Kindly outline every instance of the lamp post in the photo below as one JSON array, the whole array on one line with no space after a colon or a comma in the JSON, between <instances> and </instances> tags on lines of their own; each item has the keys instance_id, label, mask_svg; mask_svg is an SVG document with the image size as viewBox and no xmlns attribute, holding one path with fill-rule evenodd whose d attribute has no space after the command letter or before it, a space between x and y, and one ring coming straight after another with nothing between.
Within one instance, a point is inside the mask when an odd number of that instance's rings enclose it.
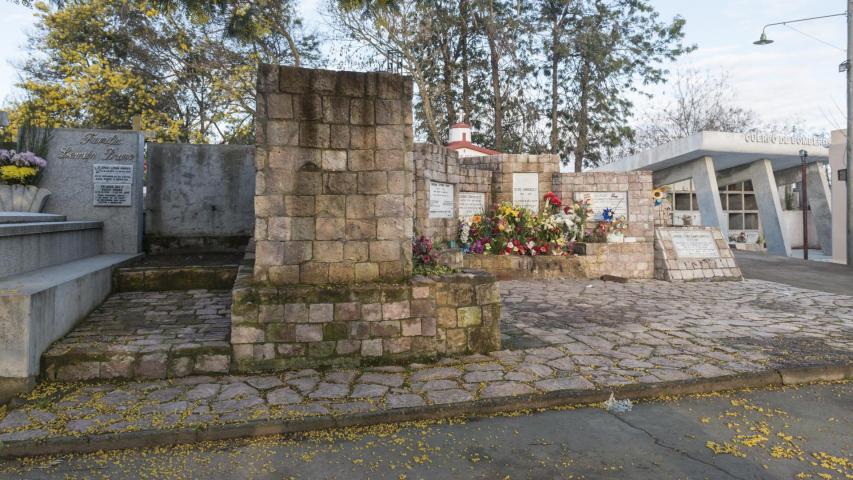
<instances>
[{"instance_id":1,"label":"lamp post","mask_svg":"<svg viewBox=\"0 0 853 480\"><path fill-rule=\"evenodd\" d=\"M799 154L801 161L801 202L803 233L803 247L804 251L803 255L804 260L808 260L809 252L808 221L808 207L807 184L807 162L808 152L803 149L799 150Z\"/></svg>"},{"instance_id":2,"label":"lamp post","mask_svg":"<svg viewBox=\"0 0 853 480\"><path fill-rule=\"evenodd\" d=\"M851 52L853 52L853 0L847 0L847 8L845 13L836 14L805 18L767 24L763 28L759 40L752 42L757 45L767 45L773 43L773 40L767 38L765 31L768 27L772 26L840 16L847 16L847 57L840 67L839 71L846 71L846 134L845 158L847 165L846 192L847 190L846 209L846 254L848 267L853 268L853 173L853 161L850 160L853 156L853 126L853 69L851 69ZM807 255L807 245L804 245L804 255ZM804 227L804 239L807 231ZM805 188L805 174L804 176L804 190Z\"/></svg>"}]
</instances>

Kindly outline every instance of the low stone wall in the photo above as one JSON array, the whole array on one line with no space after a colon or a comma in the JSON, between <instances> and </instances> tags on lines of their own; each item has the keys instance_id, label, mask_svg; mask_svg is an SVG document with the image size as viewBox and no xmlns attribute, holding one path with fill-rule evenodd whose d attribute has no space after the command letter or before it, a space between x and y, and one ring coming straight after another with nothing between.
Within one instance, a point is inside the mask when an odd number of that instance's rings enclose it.
<instances>
[{"instance_id":1,"label":"low stone wall","mask_svg":"<svg viewBox=\"0 0 853 480\"><path fill-rule=\"evenodd\" d=\"M120 268L113 272L113 292L154 291L187 290L201 289L214 290L227 290L232 288L236 277L237 265L224 265L222 266L187 266L155 267L136 267Z\"/></svg>"},{"instance_id":2,"label":"low stone wall","mask_svg":"<svg viewBox=\"0 0 853 480\"><path fill-rule=\"evenodd\" d=\"M631 279L649 279L654 277L654 256L652 242L634 242L632 243L612 243L586 244L586 254L573 256L527 256L505 255L480 255L470 254L464 255L464 268L479 269L491 273L499 280L564 278L589 279L598 278L605 274Z\"/></svg>"},{"instance_id":3,"label":"low stone wall","mask_svg":"<svg viewBox=\"0 0 853 480\"><path fill-rule=\"evenodd\" d=\"M252 265L250 261L241 266L233 292L231 341L233 349L233 370L245 372L305 367L381 364L432 358L442 354L486 353L500 348L500 308L499 291L493 276L482 272L466 272L437 277L414 277L409 283L376 283L320 286L300 285L261 287L252 284Z\"/></svg>"}]
</instances>

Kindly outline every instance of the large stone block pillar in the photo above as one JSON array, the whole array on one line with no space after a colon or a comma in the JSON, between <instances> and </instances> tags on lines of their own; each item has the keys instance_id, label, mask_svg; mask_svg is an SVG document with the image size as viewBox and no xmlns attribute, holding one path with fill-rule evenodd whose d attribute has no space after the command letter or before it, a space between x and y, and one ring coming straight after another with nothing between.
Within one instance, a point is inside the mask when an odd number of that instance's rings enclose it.
<instances>
[{"instance_id":1,"label":"large stone block pillar","mask_svg":"<svg viewBox=\"0 0 853 480\"><path fill-rule=\"evenodd\" d=\"M256 144L255 237L256 241L255 280L278 285L344 283L399 279L410 275L412 270L411 244L414 212L412 144L412 79L394 74L342 72L262 65L259 69Z\"/></svg>"}]
</instances>

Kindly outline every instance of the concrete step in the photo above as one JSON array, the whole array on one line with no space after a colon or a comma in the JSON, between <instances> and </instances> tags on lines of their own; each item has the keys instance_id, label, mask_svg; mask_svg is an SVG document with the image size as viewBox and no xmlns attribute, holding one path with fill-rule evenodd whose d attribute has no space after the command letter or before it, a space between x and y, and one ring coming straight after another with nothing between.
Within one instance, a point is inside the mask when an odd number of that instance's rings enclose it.
<instances>
[{"instance_id":1,"label":"concrete step","mask_svg":"<svg viewBox=\"0 0 853 480\"><path fill-rule=\"evenodd\" d=\"M68 221L52 222L10 223L0 223L0 279L7 277L67 263L95 256L102 252L102 237L103 223L94 221Z\"/></svg>"},{"instance_id":2,"label":"concrete step","mask_svg":"<svg viewBox=\"0 0 853 480\"><path fill-rule=\"evenodd\" d=\"M39 372L39 359L50 344L64 335L78 322L102 302L110 292L112 270L137 256L127 254L111 254L95 256L0 279L0 397L16 391L26 390Z\"/></svg>"},{"instance_id":3,"label":"concrete step","mask_svg":"<svg viewBox=\"0 0 853 480\"><path fill-rule=\"evenodd\" d=\"M230 290L191 290L156 292L124 292L113 294L67 335L52 345L42 358L42 377L52 381L73 381L122 378L127 379L164 379L199 374L228 373L231 361L230 328Z\"/></svg>"}]
</instances>

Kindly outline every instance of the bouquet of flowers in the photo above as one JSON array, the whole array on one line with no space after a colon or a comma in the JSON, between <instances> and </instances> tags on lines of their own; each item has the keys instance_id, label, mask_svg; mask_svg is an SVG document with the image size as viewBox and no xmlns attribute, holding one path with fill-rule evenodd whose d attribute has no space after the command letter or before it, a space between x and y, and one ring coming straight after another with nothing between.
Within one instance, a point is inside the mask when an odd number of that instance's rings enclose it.
<instances>
[{"instance_id":1,"label":"bouquet of flowers","mask_svg":"<svg viewBox=\"0 0 853 480\"><path fill-rule=\"evenodd\" d=\"M14 185L33 185L37 179L40 172L47 166L47 161L31 152L17 152L13 150L4 150L0 149L0 181L5 184Z\"/></svg>"},{"instance_id":2,"label":"bouquet of flowers","mask_svg":"<svg viewBox=\"0 0 853 480\"><path fill-rule=\"evenodd\" d=\"M459 227L459 240L466 253L487 253L511 255L568 255L571 251L570 243L583 233L583 225L588 215L584 203L565 206L558 196L550 191L544 196L544 204L541 212L533 212L525 208L517 207L507 202L501 204L485 215L477 215L461 221Z\"/></svg>"}]
</instances>

